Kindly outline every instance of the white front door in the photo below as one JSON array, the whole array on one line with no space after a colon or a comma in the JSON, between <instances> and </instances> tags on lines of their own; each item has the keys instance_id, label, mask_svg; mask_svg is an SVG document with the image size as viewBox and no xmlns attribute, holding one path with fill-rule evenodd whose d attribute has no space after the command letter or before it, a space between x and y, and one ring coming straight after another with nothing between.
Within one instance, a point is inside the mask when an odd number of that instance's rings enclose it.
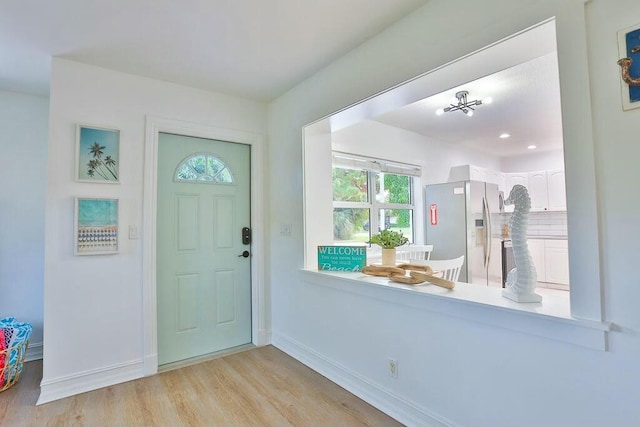
<instances>
[{"instance_id":1,"label":"white front door","mask_svg":"<svg viewBox=\"0 0 640 427\"><path fill-rule=\"evenodd\" d=\"M249 256L250 244L243 242L242 229L250 226L250 146L242 144L161 133L158 141L157 217L157 242L158 358L160 365L203 355L251 342L251 276Z\"/></svg>"}]
</instances>

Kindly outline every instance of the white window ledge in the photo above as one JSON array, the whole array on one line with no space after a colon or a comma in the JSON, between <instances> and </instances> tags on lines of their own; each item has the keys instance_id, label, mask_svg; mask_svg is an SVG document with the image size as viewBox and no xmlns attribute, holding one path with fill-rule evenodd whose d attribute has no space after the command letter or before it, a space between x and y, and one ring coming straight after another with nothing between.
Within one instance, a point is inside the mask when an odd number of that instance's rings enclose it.
<instances>
[{"instance_id":1,"label":"white window ledge","mask_svg":"<svg viewBox=\"0 0 640 427\"><path fill-rule=\"evenodd\" d=\"M603 351L607 349L607 334L611 327L609 323L578 319L571 317L569 298L544 295L541 303L517 303L501 296L502 289L456 282L456 287L451 290L433 285L414 286L390 282L385 278L370 276L361 273L320 271L313 269L301 269L303 281L312 284L383 300L390 303L404 305L417 309L426 310L498 327Z\"/></svg>"}]
</instances>

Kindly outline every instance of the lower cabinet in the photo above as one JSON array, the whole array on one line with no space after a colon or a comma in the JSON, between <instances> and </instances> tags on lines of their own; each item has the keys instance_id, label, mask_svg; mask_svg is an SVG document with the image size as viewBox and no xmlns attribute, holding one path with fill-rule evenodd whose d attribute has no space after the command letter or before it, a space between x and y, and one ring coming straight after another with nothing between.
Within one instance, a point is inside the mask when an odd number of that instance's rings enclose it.
<instances>
[{"instance_id":1,"label":"lower cabinet","mask_svg":"<svg viewBox=\"0 0 640 427\"><path fill-rule=\"evenodd\" d=\"M536 270L538 282L543 282L562 285L569 285L569 267L568 244L568 240L536 239L529 238L528 243L529 251Z\"/></svg>"},{"instance_id":2,"label":"lower cabinet","mask_svg":"<svg viewBox=\"0 0 640 427\"><path fill-rule=\"evenodd\" d=\"M528 246L529 250L535 269L536 269L537 279L540 282L544 282L546 277L545 264L545 255L544 240L540 239L534 239L528 238Z\"/></svg>"},{"instance_id":3,"label":"lower cabinet","mask_svg":"<svg viewBox=\"0 0 640 427\"><path fill-rule=\"evenodd\" d=\"M544 240L545 251L545 282L569 285L569 267L568 244L567 240Z\"/></svg>"}]
</instances>

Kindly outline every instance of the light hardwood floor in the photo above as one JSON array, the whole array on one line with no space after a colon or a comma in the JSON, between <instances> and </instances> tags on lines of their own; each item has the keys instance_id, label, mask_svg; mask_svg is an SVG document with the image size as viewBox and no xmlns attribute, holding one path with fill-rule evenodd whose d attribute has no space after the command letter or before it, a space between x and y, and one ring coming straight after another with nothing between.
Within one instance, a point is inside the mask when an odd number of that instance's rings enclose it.
<instances>
[{"instance_id":1,"label":"light hardwood floor","mask_svg":"<svg viewBox=\"0 0 640 427\"><path fill-rule=\"evenodd\" d=\"M15 386L0 394L0 426L252 426L399 426L399 423L274 347L268 346L253 349L129 382L36 406L42 372L42 361L27 362L23 375Z\"/></svg>"}]
</instances>

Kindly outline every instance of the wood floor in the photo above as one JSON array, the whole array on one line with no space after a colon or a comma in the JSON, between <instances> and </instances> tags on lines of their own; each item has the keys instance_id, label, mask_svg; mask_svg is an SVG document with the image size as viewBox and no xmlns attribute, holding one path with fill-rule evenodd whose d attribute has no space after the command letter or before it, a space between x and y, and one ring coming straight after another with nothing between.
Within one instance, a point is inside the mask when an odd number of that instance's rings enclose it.
<instances>
[{"instance_id":1,"label":"wood floor","mask_svg":"<svg viewBox=\"0 0 640 427\"><path fill-rule=\"evenodd\" d=\"M272 346L250 350L133 381L36 406L42 372L42 361L27 362L23 375L15 386L0 394L0 426L399 426L399 423Z\"/></svg>"}]
</instances>

